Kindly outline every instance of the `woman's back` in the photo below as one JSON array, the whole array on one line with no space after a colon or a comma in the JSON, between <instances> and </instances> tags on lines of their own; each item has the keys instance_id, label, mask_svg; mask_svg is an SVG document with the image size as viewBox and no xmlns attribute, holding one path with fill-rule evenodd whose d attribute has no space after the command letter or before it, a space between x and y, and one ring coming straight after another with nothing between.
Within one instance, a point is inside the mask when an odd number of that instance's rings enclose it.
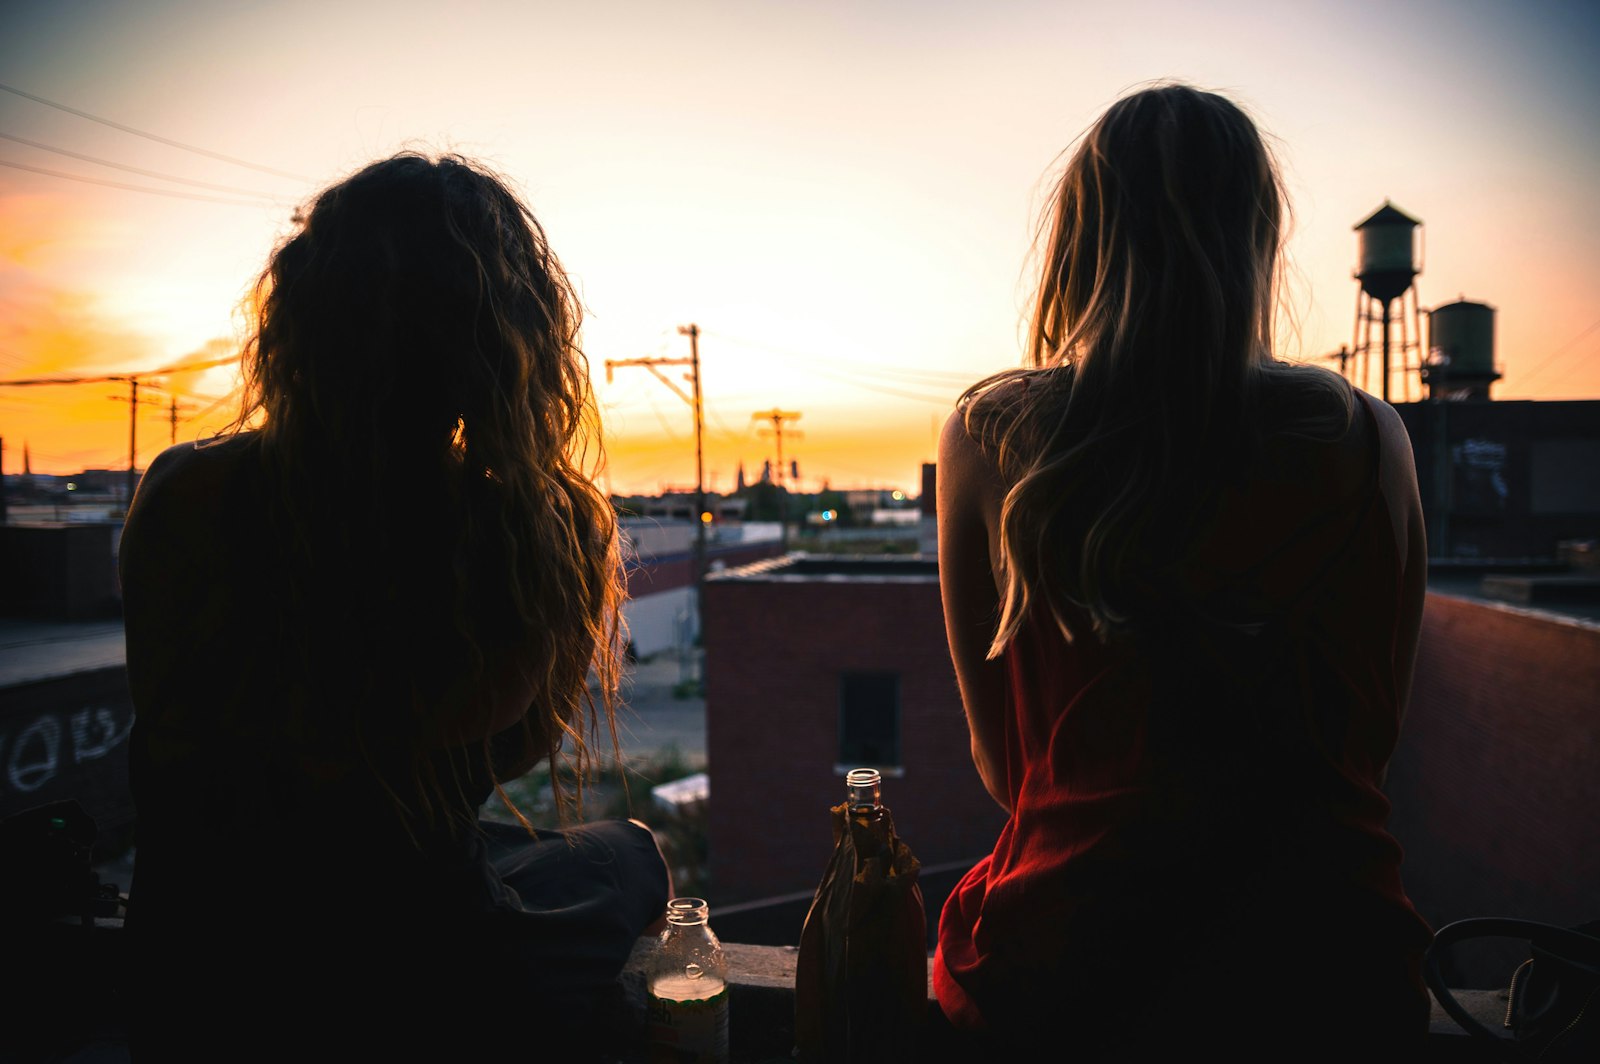
<instances>
[{"instance_id":1,"label":"woman's back","mask_svg":"<svg viewBox=\"0 0 1600 1064\"><path fill-rule=\"evenodd\" d=\"M138 711L130 748L131 783L139 814L137 868L128 911L146 1041L213 1031L237 1045L258 1045L262 1018L277 1013L276 1036L293 1037L326 1017L380 1036L379 1013L396 1008L447 1008L463 978L480 979L490 952L484 918L507 901L472 825L492 784L469 749L456 751L460 797L430 825L398 815L388 789L407 781L412 766L403 734L361 746L350 728L348 673L363 670L359 635L321 648L306 673L294 641L285 639L281 553L270 535L258 437L243 434L204 448L176 448L152 464L128 523L122 546L131 686ZM328 725L309 734L298 723L311 713ZM344 613L347 620L379 604L368 601ZM442 665L418 660L422 673ZM452 755L440 750L442 772Z\"/></svg>"},{"instance_id":2,"label":"woman's back","mask_svg":"<svg viewBox=\"0 0 1600 1064\"><path fill-rule=\"evenodd\" d=\"M586 466L599 455L575 292L530 213L504 183L465 159L404 154L371 165L318 196L259 280L245 355L246 403L233 436L167 451L149 469L130 512L121 549L129 667L137 719L129 749L140 836L129 919L145 1035L164 1039L207 1023L228 1031L304 1031L321 1022L447 1037L468 1016L516 1006L531 1025L571 1031L596 993L610 985L638 934L665 906L666 872L647 830L618 822L554 833L476 820L489 793L565 745L581 773L590 724L608 717L617 679L620 584L613 511ZM454 1039L451 1055L474 1059L484 1044Z\"/></svg>"},{"instance_id":3,"label":"woman's back","mask_svg":"<svg viewBox=\"0 0 1600 1064\"><path fill-rule=\"evenodd\" d=\"M355 890L370 892L371 857L425 866L422 854L445 844L471 817L492 786L477 758L458 755L462 778L455 809L439 816L433 832L399 814L385 788L404 785L414 741L395 701L405 682L363 693L350 682L373 670L371 632L387 627L381 611L392 608L374 590L332 610L323 599L303 608L285 602L284 568L290 561L272 535L260 437L248 433L200 448L177 447L154 462L128 523L122 550L127 585L130 680L138 712L132 749L134 794L141 812L139 891L157 906L226 903L214 880L246 874L264 889L275 882L278 907L296 904L295 892L316 890L327 902ZM397 717L392 734L358 735L351 705L356 698L371 698ZM410 676L448 675L455 667L444 639L437 654L415 647L407 658ZM449 559L421 557L413 567L419 582L434 578ZM411 875L396 886L402 895L426 888ZM302 628L321 623L326 634L307 645ZM320 604L333 618L312 616ZM169 883L164 865L176 865Z\"/></svg>"},{"instance_id":4,"label":"woman's back","mask_svg":"<svg viewBox=\"0 0 1600 1064\"><path fill-rule=\"evenodd\" d=\"M1343 1044L1419 1035L1427 1014L1414 967L1428 933L1405 899L1380 787L1407 698L1426 568L1410 449L1396 415L1325 371L1271 357L1286 206L1278 170L1258 129L1231 100L1177 84L1126 95L1094 123L1063 168L1041 234L1041 275L1028 335L1028 367L983 380L965 394L940 443L939 516L941 586L948 634L980 778L1011 817L991 853L946 902L934 979L941 1004L956 1025L1024 1043L1065 1018L1081 1056L1144 1059L1188 1049L1221 1018L1227 1047L1261 1058L1281 1056L1299 1018Z\"/></svg>"},{"instance_id":5,"label":"woman's back","mask_svg":"<svg viewBox=\"0 0 1600 1064\"><path fill-rule=\"evenodd\" d=\"M1074 1016L1124 1021L1104 1049L1185 1042L1192 1024L1244 997L1255 1033L1287 1030L1288 1015L1339 1014L1341 1000L1364 1005L1368 1023L1414 1024L1421 999L1406 968L1427 939L1399 884L1399 849L1383 829L1389 808L1378 787L1397 736L1404 683L1394 655L1409 623L1401 589L1407 552L1382 486L1384 430L1365 399L1349 432L1337 442L1280 439L1251 470L1236 470L1194 527L1173 531L1185 545L1172 612L1122 639L1067 638L1039 604L1002 653L1005 699L1004 772L1011 816L990 858L962 882L944 911L936 976L941 1002L958 1023L1014 1032L1028 1030L1051 999L1071 1001Z\"/></svg>"}]
</instances>

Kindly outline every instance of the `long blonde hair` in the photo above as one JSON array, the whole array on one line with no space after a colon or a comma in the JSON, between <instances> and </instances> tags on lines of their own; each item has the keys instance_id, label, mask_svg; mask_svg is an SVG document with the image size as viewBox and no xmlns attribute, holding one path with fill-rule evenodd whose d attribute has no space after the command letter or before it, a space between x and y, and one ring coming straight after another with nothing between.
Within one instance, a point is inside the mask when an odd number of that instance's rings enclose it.
<instances>
[{"instance_id":1,"label":"long blonde hair","mask_svg":"<svg viewBox=\"0 0 1600 1064\"><path fill-rule=\"evenodd\" d=\"M246 348L247 396L239 424L257 423L275 578L267 608L276 618L289 734L313 748L360 749L410 828L449 819L464 778L488 773L498 789L488 737L475 764L461 750L442 758L445 737L503 684L507 661L533 688L519 743L550 758L558 803L564 798L554 760L565 739L581 782L592 738L602 720L615 738L612 710L619 674L621 584L614 510L592 481L602 456L586 361L579 346L580 302L536 219L501 180L466 158L405 153L373 164L320 194L293 235L277 249L256 287L254 332Z\"/></svg>"},{"instance_id":2,"label":"long blonde hair","mask_svg":"<svg viewBox=\"0 0 1600 1064\"><path fill-rule=\"evenodd\" d=\"M1133 632L1173 600L1187 530L1230 474L1249 465L1266 437L1281 432L1335 439L1349 427L1354 394L1332 373L1273 360L1273 318L1286 207L1277 167L1254 125L1233 102L1184 85L1163 85L1122 98L1085 134L1062 173L1041 229L1041 275L1027 340L1027 367L980 381L961 398L968 432L995 457L1008 488L1001 518L1005 589L992 658L1014 637L1036 604L1045 606L1069 640L1087 628L1104 640Z\"/></svg>"}]
</instances>

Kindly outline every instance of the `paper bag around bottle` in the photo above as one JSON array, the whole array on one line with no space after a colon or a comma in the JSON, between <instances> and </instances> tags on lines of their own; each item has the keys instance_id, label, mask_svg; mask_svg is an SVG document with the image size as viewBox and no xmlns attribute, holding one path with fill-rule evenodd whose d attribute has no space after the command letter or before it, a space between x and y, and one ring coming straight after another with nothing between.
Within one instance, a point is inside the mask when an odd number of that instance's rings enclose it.
<instances>
[{"instance_id":1,"label":"paper bag around bottle","mask_svg":"<svg viewBox=\"0 0 1600 1064\"><path fill-rule=\"evenodd\" d=\"M915 1041L927 1010L926 918L918 878L920 863L895 833L892 817L886 809L873 818L852 813L847 802L831 808L835 846L802 930L796 976L796 1056L803 1061L880 1061L899 1059Z\"/></svg>"}]
</instances>

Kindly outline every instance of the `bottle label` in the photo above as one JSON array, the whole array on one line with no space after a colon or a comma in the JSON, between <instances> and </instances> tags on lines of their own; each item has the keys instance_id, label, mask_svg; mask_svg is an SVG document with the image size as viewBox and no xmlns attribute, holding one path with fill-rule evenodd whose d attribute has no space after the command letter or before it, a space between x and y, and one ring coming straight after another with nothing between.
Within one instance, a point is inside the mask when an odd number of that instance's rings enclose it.
<instances>
[{"instance_id":1,"label":"bottle label","mask_svg":"<svg viewBox=\"0 0 1600 1064\"><path fill-rule=\"evenodd\" d=\"M728 1060L728 1012L729 994L726 984L720 982L704 987L704 991L716 991L708 996L689 996L679 979L675 979L672 986L653 983L648 996L650 1061L655 1064L725 1064Z\"/></svg>"}]
</instances>

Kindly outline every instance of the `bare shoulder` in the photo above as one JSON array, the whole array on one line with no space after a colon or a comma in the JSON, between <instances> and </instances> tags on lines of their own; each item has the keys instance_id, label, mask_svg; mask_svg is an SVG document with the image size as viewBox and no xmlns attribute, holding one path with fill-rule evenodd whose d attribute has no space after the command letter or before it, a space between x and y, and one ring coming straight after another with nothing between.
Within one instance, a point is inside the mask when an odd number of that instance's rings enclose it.
<instances>
[{"instance_id":1,"label":"bare shoulder","mask_svg":"<svg viewBox=\"0 0 1600 1064\"><path fill-rule=\"evenodd\" d=\"M121 553L125 560L130 553L137 559L148 541L157 540L168 545L182 543L191 533L198 534L211 526L210 516L221 503L224 488L237 473L241 462L253 447L254 434L240 434L211 441L175 445L165 450L149 465L141 480L126 519Z\"/></svg>"},{"instance_id":2,"label":"bare shoulder","mask_svg":"<svg viewBox=\"0 0 1600 1064\"><path fill-rule=\"evenodd\" d=\"M1408 456L1411 450L1409 438L1403 422L1399 414L1392 405L1364 391L1356 390L1358 399L1366 404L1374 415L1386 453L1397 448Z\"/></svg>"},{"instance_id":3,"label":"bare shoulder","mask_svg":"<svg viewBox=\"0 0 1600 1064\"><path fill-rule=\"evenodd\" d=\"M1422 509L1413 452L1409 435L1399 414L1391 405L1358 389L1357 401L1366 405L1372 414L1378 436L1377 442L1380 450L1379 485L1392 521L1395 544L1408 570L1419 564L1425 571L1425 535ZM1423 552L1421 563L1417 561L1418 552Z\"/></svg>"},{"instance_id":4,"label":"bare shoulder","mask_svg":"<svg viewBox=\"0 0 1600 1064\"><path fill-rule=\"evenodd\" d=\"M1001 495L1000 473L995 461L969 430L965 409L957 408L946 420L939 444L937 489L941 514L955 509L983 515L990 508L987 504Z\"/></svg>"},{"instance_id":5,"label":"bare shoulder","mask_svg":"<svg viewBox=\"0 0 1600 1064\"><path fill-rule=\"evenodd\" d=\"M178 444L164 450L150 465L141 481L141 493L148 486L152 492L191 492L215 486L231 478L246 453L253 448L256 438L256 433L240 433L211 440Z\"/></svg>"},{"instance_id":6,"label":"bare shoulder","mask_svg":"<svg viewBox=\"0 0 1600 1064\"><path fill-rule=\"evenodd\" d=\"M1359 402L1365 403L1373 415L1377 429L1381 458L1380 473L1386 493L1392 503L1405 503L1407 491L1413 497L1416 493L1416 472L1411 440L1400 415L1389 403L1358 390L1356 394Z\"/></svg>"},{"instance_id":7,"label":"bare shoulder","mask_svg":"<svg viewBox=\"0 0 1600 1064\"><path fill-rule=\"evenodd\" d=\"M940 471L948 465L968 474L998 480L999 471L995 456L999 441L1033 384L1031 375L1016 371L984 383L981 390L965 398L946 420L940 446Z\"/></svg>"},{"instance_id":8,"label":"bare shoulder","mask_svg":"<svg viewBox=\"0 0 1600 1064\"><path fill-rule=\"evenodd\" d=\"M978 443L969 432L965 410L958 406L947 418L942 429L939 447L939 465L942 470L948 464L984 464L987 459Z\"/></svg>"}]
</instances>

